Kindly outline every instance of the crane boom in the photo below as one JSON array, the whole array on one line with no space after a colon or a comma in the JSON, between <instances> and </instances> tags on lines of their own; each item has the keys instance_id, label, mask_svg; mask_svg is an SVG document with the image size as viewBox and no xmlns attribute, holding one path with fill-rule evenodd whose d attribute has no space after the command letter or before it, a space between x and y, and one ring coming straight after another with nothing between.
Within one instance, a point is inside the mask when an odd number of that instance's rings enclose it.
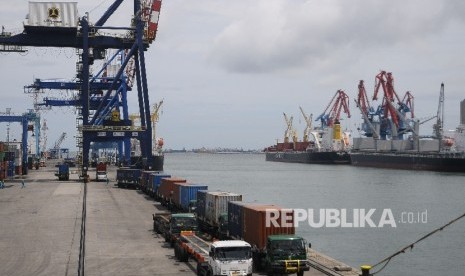
<instances>
[{"instance_id":1,"label":"crane boom","mask_svg":"<svg viewBox=\"0 0 465 276\"><path fill-rule=\"evenodd\" d=\"M328 127L332 127L334 123L340 120L341 111L347 114L348 118L351 118L349 107L349 98L347 94L343 90L339 89L332 98L330 102L322 114L317 117L316 121L321 120L321 127L323 128ZM329 108L329 113L328 111Z\"/></svg>"},{"instance_id":2,"label":"crane boom","mask_svg":"<svg viewBox=\"0 0 465 276\"><path fill-rule=\"evenodd\" d=\"M439 99L435 125L433 126L434 134L435 138L441 140L443 135L444 119L444 83L441 83L441 85Z\"/></svg>"},{"instance_id":3,"label":"crane boom","mask_svg":"<svg viewBox=\"0 0 465 276\"><path fill-rule=\"evenodd\" d=\"M305 121L306 121L306 127L304 131L303 141L306 142L308 142L309 134L312 129L312 122L313 114L310 114L308 117L307 115L304 111L302 107L299 106L299 108L303 116Z\"/></svg>"}]
</instances>

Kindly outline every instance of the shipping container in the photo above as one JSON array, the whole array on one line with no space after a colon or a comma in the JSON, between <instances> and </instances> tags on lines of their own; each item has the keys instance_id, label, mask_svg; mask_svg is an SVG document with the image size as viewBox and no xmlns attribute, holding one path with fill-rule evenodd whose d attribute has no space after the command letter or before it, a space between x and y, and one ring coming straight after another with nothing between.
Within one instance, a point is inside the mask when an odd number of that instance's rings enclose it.
<instances>
[{"instance_id":1,"label":"shipping container","mask_svg":"<svg viewBox=\"0 0 465 276\"><path fill-rule=\"evenodd\" d=\"M220 216L225 216L228 212L228 201L242 201L242 195L234 193L221 191L208 191L205 196L204 203L203 217L198 216L200 220L205 222L212 226L216 227L219 226L219 222Z\"/></svg>"},{"instance_id":2,"label":"shipping container","mask_svg":"<svg viewBox=\"0 0 465 276\"><path fill-rule=\"evenodd\" d=\"M122 167L124 168L118 168L117 171L117 179L118 187L137 187L138 183L139 183L141 174L141 170L140 169L136 169L126 168Z\"/></svg>"},{"instance_id":3,"label":"shipping container","mask_svg":"<svg viewBox=\"0 0 465 276\"><path fill-rule=\"evenodd\" d=\"M243 219L242 234L242 239L261 250L265 249L267 237L270 235L291 234L291 235L295 234L294 217L294 213L292 209L285 209L278 206L274 206L266 205L262 206L258 205L244 205L242 212ZM277 219L272 219L267 223L267 217L276 217Z\"/></svg>"},{"instance_id":4,"label":"shipping container","mask_svg":"<svg viewBox=\"0 0 465 276\"><path fill-rule=\"evenodd\" d=\"M78 12L77 6L77 2L29 2L29 13L27 17L27 20L24 25L26 29L41 27L46 27L51 30L55 29L62 31L65 29L77 30L79 17Z\"/></svg>"},{"instance_id":5,"label":"shipping container","mask_svg":"<svg viewBox=\"0 0 465 276\"><path fill-rule=\"evenodd\" d=\"M19 166L15 166L15 175L22 175L22 167L20 164Z\"/></svg>"},{"instance_id":6,"label":"shipping container","mask_svg":"<svg viewBox=\"0 0 465 276\"><path fill-rule=\"evenodd\" d=\"M228 236L235 239L239 239L239 240L243 238L243 212L244 206L268 206L271 208L276 207L276 205L270 204L266 204L254 202L230 201L228 204Z\"/></svg>"},{"instance_id":7,"label":"shipping container","mask_svg":"<svg viewBox=\"0 0 465 276\"><path fill-rule=\"evenodd\" d=\"M3 142L0 142L0 153L5 151L4 144Z\"/></svg>"},{"instance_id":8,"label":"shipping container","mask_svg":"<svg viewBox=\"0 0 465 276\"><path fill-rule=\"evenodd\" d=\"M165 201L169 201L172 199L174 191L175 188L174 183L187 183L186 179L174 177L170 177L172 178L163 178L161 179L161 183L158 189L157 193L160 198Z\"/></svg>"},{"instance_id":9,"label":"shipping container","mask_svg":"<svg viewBox=\"0 0 465 276\"><path fill-rule=\"evenodd\" d=\"M171 178L171 175L165 174L160 174L150 174L149 177L149 181L147 189L148 193L153 197L157 195L158 189L161 183L161 179L166 178Z\"/></svg>"},{"instance_id":10,"label":"shipping container","mask_svg":"<svg viewBox=\"0 0 465 276\"><path fill-rule=\"evenodd\" d=\"M157 171L142 171L141 173L141 177L139 185L141 190L146 191L147 191L147 186L149 182L150 175L158 173Z\"/></svg>"},{"instance_id":11,"label":"shipping container","mask_svg":"<svg viewBox=\"0 0 465 276\"><path fill-rule=\"evenodd\" d=\"M210 191L206 190L201 190L197 192L196 212L198 218L205 218L206 212L206 194Z\"/></svg>"},{"instance_id":12,"label":"shipping container","mask_svg":"<svg viewBox=\"0 0 465 276\"><path fill-rule=\"evenodd\" d=\"M176 183L176 186L177 184L179 191L178 189L179 197L175 200L177 200L177 202L175 201L178 207L185 211L188 211L194 207L195 207L194 201L198 200L197 199L197 192L203 190L208 190L208 186L204 185L187 183Z\"/></svg>"}]
</instances>

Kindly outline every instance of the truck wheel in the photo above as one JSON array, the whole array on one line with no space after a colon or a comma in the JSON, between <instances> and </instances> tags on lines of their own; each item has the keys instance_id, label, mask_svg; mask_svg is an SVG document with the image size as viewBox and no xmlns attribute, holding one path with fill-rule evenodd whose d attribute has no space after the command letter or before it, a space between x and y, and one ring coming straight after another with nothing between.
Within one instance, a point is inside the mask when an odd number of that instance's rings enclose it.
<instances>
[{"instance_id":1,"label":"truck wheel","mask_svg":"<svg viewBox=\"0 0 465 276\"><path fill-rule=\"evenodd\" d=\"M181 262L188 262L189 258L189 254L188 253L184 248L180 248L181 256Z\"/></svg>"},{"instance_id":2,"label":"truck wheel","mask_svg":"<svg viewBox=\"0 0 465 276\"><path fill-rule=\"evenodd\" d=\"M175 259L176 258L178 260L180 260L179 253L179 248L177 244L174 246Z\"/></svg>"},{"instance_id":3,"label":"truck wheel","mask_svg":"<svg viewBox=\"0 0 465 276\"><path fill-rule=\"evenodd\" d=\"M299 271L298 273L297 271L297 276L303 276L304 275L304 271Z\"/></svg>"}]
</instances>

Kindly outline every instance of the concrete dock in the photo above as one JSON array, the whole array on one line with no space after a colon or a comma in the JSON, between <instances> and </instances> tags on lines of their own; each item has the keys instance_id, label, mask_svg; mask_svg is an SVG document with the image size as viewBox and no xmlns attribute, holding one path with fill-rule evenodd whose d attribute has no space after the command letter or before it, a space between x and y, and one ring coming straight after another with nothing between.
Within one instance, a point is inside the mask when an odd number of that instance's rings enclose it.
<instances>
[{"instance_id":1,"label":"concrete dock","mask_svg":"<svg viewBox=\"0 0 465 276\"><path fill-rule=\"evenodd\" d=\"M77 174L71 174L70 181L58 181L54 174L57 169L51 164L38 170L30 170L28 175L11 180L5 180L5 189L0 190L0 275L78 275L84 184L78 180ZM110 167L109 176L112 181L107 185L103 182L91 182L87 184L85 258L85 274L90 275L195 275L196 264L192 261L185 263L175 261L174 252L164 240L153 231L152 214L161 211L160 204L138 190L120 189L115 186L116 167ZM314 269L304 275L358 275L354 270L349 274L330 274ZM310 256L317 261L327 264L329 259L312 251ZM333 259L329 266L343 265ZM24 179L26 186L22 188L21 179ZM89 172L92 179L95 174Z\"/></svg>"}]
</instances>

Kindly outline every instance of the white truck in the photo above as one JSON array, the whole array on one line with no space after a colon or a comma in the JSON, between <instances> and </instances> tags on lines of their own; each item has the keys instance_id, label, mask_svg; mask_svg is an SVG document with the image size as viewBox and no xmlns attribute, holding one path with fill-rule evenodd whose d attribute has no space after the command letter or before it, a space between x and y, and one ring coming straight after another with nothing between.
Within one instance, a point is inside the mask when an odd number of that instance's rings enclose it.
<instances>
[{"instance_id":1,"label":"white truck","mask_svg":"<svg viewBox=\"0 0 465 276\"><path fill-rule=\"evenodd\" d=\"M253 266L252 259L252 249L250 244L246 242L238 240L232 240L209 242L204 240L197 236L192 232L182 232L178 241L174 247L175 255L180 261L187 262L190 257L197 261L197 275L213 276L216 275L243 276L252 275Z\"/></svg>"}]
</instances>

